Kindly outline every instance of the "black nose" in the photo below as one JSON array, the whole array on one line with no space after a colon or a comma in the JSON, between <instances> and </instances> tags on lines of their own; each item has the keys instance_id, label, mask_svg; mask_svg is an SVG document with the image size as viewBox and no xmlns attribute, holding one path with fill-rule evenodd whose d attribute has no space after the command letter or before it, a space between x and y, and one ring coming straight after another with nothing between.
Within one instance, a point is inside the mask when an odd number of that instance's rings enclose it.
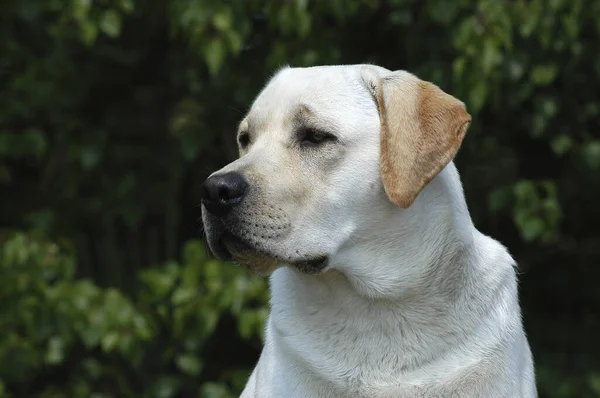
<instances>
[{"instance_id":1,"label":"black nose","mask_svg":"<svg viewBox=\"0 0 600 398\"><path fill-rule=\"evenodd\" d=\"M210 176L204 183L202 189L202 202L206 209L212 213L221 216L225 215L236 205L242 201L248 187L248 183L242 174L233 172L223 174Z\"/></svg>"}]
</instances>

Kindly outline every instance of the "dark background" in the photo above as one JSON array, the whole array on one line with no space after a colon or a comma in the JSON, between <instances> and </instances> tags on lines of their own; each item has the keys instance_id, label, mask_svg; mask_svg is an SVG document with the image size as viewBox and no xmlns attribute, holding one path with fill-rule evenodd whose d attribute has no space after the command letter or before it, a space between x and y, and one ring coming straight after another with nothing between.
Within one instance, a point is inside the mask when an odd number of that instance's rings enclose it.
<instances>
[{"instance_id":1,"label":"dark background","mask_svg":"<svg viewBox=\"0 0 600 398\"><path fill-rule=\"evenodd\" d=\"M5 0L0 3L0 373L0 397L236 397L258 355L268 293L265 280L249 276L244 269L210 259L201 240L199 187L208 174L235 158L235 126L267 79L281 66L371 62L393 69L406 69L464 100L474 120L457 158L472 215L478 228L505 244L519 263L523 315L535 358L541 397L600 397L600 289L596 286L600 270L600 136L598 132L600 117L600 1L596 0L426 0L235 1L183 0Z\"/></svg>"}]
</instances>

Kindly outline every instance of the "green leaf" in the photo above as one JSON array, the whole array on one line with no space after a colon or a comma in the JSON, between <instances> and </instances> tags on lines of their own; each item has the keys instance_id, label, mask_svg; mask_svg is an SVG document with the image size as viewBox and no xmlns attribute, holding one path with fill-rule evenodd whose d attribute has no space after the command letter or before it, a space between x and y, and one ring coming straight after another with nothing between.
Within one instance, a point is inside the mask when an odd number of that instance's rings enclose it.
<instances>
[{"instance_id":1,"label":"green leaf","mask_svg":"<svg viewBox=\"0 0 600 398\"><path fill-rule=\"evenodd\" d=\"M525 218L517 218L517 223L520 228L521 235L526 242L531 242L541 236L545 229L545 225L542 219L538 218L527 217Z\"/></svg>"},{"instance_id":2,"label":"green leaf","mask_svg":"<svg viewBox=\"0 0 600 398\"><path fill-rule=\"evenodd\" d=\"M580 26L580 19L573 15L565 15L562 20L565 33L566 32L570 39L575 40L579 34Z\"/></svg>"},{"instance_id":3,"label":"green leaf","mask_svg":"<svg viewBox=\"0 0 600 398\"><path fill-rule=\"evenodd\" d=\"M466 57L459 57L454 60L453 65L453 73L454 79L458 81L459 80L464 76L465 69L467 62L467 61Z\"/></svg>"},{"instance_id":4,"label":"green leaf","mask_svg":"<svg viewBox=\"0 0 600 398\"><path fill-rule=\"evenodd\" d=\"M573 147L573 141L570 136L564 134L560 134L554 137L553 138L550 144L553 151L556 155L561 156L565 154L570 151Z\"/></svg>"},{"instance_id":5,"label":"green leaf","mask_svg":"<svg viewBox=\"0 0 600 398\"><path fill-rule=\"evenodd\" d=\"M500 52L499 51L498 46L495 40L487 39L484 43L481 58L482 69L485 74L489 74L492 70L501 60Z\"/></svg>"},{"instance_id":6,"label":"green leaf","mask_svg":"<svg viewBox=\"0 0 600 398\"><path fill-rule=\"evenodd\" d=\"M203 51L204 59L207 66L211 75L214 76L217 74L225 58L225 50L223 42L220 38L215 38L211 40L204 46Z\"/></svg>"},{"instance_id":7,"label":"green leaf","mask_svg":"<svg viewBox=\"0 0 600 398\"><path fill-rule=\"evenodd\" d=\"M297 33L299 37L304 38L309 34L311 25L311 19L310 14L304 11L301 11L296 14Z\"/></svg>"},{"instance_id":8,"label":"green leaf","mask_svg":"<svg viewBox=\"0 0 600 398\"><path fill-rule=\"evenodd\" d=\"M175 361L178 368L183 372L191 376L197 376L201 373L202 369L202 365L199 358L190 354L183 354L176 357Z\"/></svg>"},{"instance_id":9,"label":"green leaf","mask_svg":"<svg viewBox=\"0 0 600 398\"><path fill-rule=\"evenodd\" d=\"M119 343L119 334L115 332L110 332L108 333L102 337L101 344L103 351L107 352L107 353L112 351L116 348Z\"/></svg>"},{"instance_id":10,"label":"green leaf","mask_svg":"<svg viewBox=\"0 0 600 398\"><path fill-rule=\"evenodd\" d=\"M533 82L537 85L545 86L553 82L558 72L558 69L556 65L537 65L532 69L531 76Z\"/></svg>"},{"instance_id":11,"label":"green leaf","mask_svg":"<svg viewBox=\"0 0 600 398\"><path fill-rule=\"evenodd\" d=\"M87 19L91 6L92 0L73 0L72 5L73 3L73 17L77 20L81 22Z\"/></svg>"},{"instance_id":12,"label":"green leaf","mask_svg":"<svg viewBox=\"0 0 600 398\"><path fill-rule=\"evenodd\" d=\"M524 68L522 63L514 59L508 62L508 67L509 73L512 79L516 81L522 77L524 73Z\"/></svg>"},{"instance_id":13,"label":"green leaf","mask_svg":"<svg viewBox=\"0 0 600 398\"><path fill-rule=\"evenodd\" d=\"M185 264L200 264L207 259L206 249L205 251L204 243L200 241L193 240L188 242L184 245L183 252L183 258Z\"/></svg>"},{"instance_id":14,"label":"green leaf","mask_svg":"<svg viewBox=\"0 0 600 398\"><path fill-rule=\"evenodd\" d=\"M46 355L46 362L49 364L54 365L62 362L64 358L64 350L65 352L64 340L59 336L55 336L50 339L48 343L48 347Z\"/></svg>"},{"instance_id":15,"label":"green leaf","mask_svg":"<svg viewBox=\"0 0 600 398\"><path fill-rule=\"evenodd\" d=\"M90 21L86 20L81 22L80 27L81 36L82 40L87 46L91 46L95 43L98 33L98 27Z\"/></svg>"},{"instance_id":16,"label":"green leaf","mask_svg":"<svg viewBox=\"0 0 600 398\"><path fill-rule=\"evenodd\" d=\"M217 12L213 15L212 22L214 27L218 30L223 32L231 30L232 24L232 19L230 9L222 10Z\"/></svg>"},{"instance_id":17,"label":"green leaf","mask_svg":"<svg viewBox=\"0 0 600 398\"><path fill-rule=\"evenodd\" d=\"M45 154L47 150L47 144L46 139L44 133L40 130L35 128L31 128L26 131L27 142L30 148L31 153L37 158L41 158Z\"/></svg>"},{"instance_id":18,"label":"green leaf","mask_svg":"<svg viewBox=\"0 0 600 398\"><path fill-rule=\"evenodd\" d=\"M122 10L127 13L131 13L134 9L134 1L132 0L119 0L119 4Z\"/></svg>"},{"instance_id":19,"label":"green leaf","mask_svg":"<svg viewBox=\"0 0 600 398\"><path fill-rule=\"evenodd\" d=\"M118 37L121 31L121 17L116 11L112 10L106 10L102 15L100 22L100 29L108 36L112 38Z\"/></svg>"},{"instance_id":20,"label":"green leaf","mask_svg":"<svg viewBox=\"0 0 600 398\"><path fill-rule=\"evenodd\" d=\"M484 105L487 99L488 94L488 90L487 81L483 79L480 79L475 82L474 88L473 86L469 93L469 98L472 109L473 107L473 112L478 112Z\"/></svg>"},{"instance_id":21,"label":"green leaf","mask_svg":"<svg viewBox=\"0 0 600 398\"><path fill-rule=\"evenodd\" d=\"M526 180L521 180L515 184L514 189L515 196L522 199L530 199L535 197L535 187L532 181Z\"/></svg>"},{"instance_id":22,"label":"green leaf","mask_svg":"<svg viewBox=\"0 0 600 398\"><path fill-rule=\"evenodd\" d=\"M155 398L171 398L175 397L180 388L181 382L180 380L172 376L162 376L151 385L150 390L150 397Z\"/></svg>"},{"instance_id":23,"label":"green leaf","mask_svg":"<svg viewBox=\"0 0 600 398\"><path fill-rule=\"evenodd\" d=\"M532 35L538 25L541 12L537 7L528 7L528 9L522 12L522 19L520 27L520 32L522 36L527 38Z\"/></svg>"},{"instance_id":24,"label":"green leaf","mask_svg":"<svg viewBox=\"0 0 600 398\"><path fill-rule=\"evenodd\" d=\"M600 396L600 373L593 373L588 376L587 380L588 384L593 392L598 395Z\"/></svg>"},{"instance_id":25,"label":"green leaf","mask_svg":"<svg viewBox=\"0 0 600 398\"><path fill-rule=\"evenodd\" d=\"M542 97L540 103L540 108L543 113L545 117L550 118L554 117L556 114L558 109L557 100L555 97Z\"/></svg>"},{"instance_id":26,"label":"green leaf","mask_svg":"<svg viewBox=\"0 0 600 398\"><path fill-rule=\"evenodd\" d=\"M47 151L47 142L45 133L37 128L32 127L22 132L4 132L0 133L0 156L8 158L24 158L31 157L37 159L43 158Z\"/></svg>"},{"instance_id":27,"label":"green leaf","mask_svg":"<svg viewBox=\"0 0 600 398\"><path fill-rule=\"evenodd\" d=\"M103 337L103 330L93 324L88 326L85 330L82 331L81 336L83 342L88 349L92 349L96 347L101 341Z\"/></svg>"},{"instance_id":28,"label":"green leaf","mask_svg":"<svg viewBox=\"0 0 600 398\"><path fill-rule=\"evenodd\" d=\"M82 366L90 375L93 379L98 378L102 373L102 366L99 360L95 358L88 358L83 361Z\"/></svg>"},{"instance_id":29,"label":"green leaf","mask_svg":"<svg viewBox=\"0 0 600 398\"><path fill-rule=\"evenodd\" d=\"M200 392L200 398L232 398L235 396L230 392L229 392L225 385L211 382L207 382L202 385Z\"/></svg>"},{"instance_id":30,"label":"green leaf","mask_svg":"<svg viewBox=\"0 0 600 398\"><path fill-rule=\"evenodd\" d=\"M600 141L591 141L584 145L582 154L585 162L587 163L587 165L593 169L600 169Z\"/></svg>"},{"instance_id":31,"label":"green leaf","mask_svg":"<svg viewBox=\"0 0 600 398\"><path fill-rule=\"evenodd\" d=\"M85 170L89 170L95 167L99 163L100 159L100 151L98 147L94 146L89 146L82 149L81 156L81 162L82 166Z\"/></svg>"}]
</instances>

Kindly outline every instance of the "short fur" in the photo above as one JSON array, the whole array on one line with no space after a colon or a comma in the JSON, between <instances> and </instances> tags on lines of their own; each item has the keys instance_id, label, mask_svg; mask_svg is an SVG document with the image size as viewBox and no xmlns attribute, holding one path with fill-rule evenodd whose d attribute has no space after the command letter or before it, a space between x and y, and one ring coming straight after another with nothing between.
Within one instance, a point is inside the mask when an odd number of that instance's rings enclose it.
<instances>
[{"instance_id":1,"label":"short fur","mask_svg":"<svg viewBox=\"0 0 600 398\"><path fill-rule=\"evenodd\" d=\"M537 397L532 356L521 321L514 261L503 245L477 231L471 220L453 161L471 119L461 101L404 71L393 72L371 64L306 68L284 68L267 84L240 125L240 134L249 136L249 144L240 148L240 158L216 173L240 172L251 184L242 202L228 216L218 217L202 208L208 241L213 251L223 253L220 243L225 233L237 236L244 246L224 243L233 257L262 274L271 274L271 306L263 352L242 394L242 398L379 397L433 398L472 397ZM306 130L320 130L337 138L308 146L298 138Z\"/></svg>"}]
</instances>

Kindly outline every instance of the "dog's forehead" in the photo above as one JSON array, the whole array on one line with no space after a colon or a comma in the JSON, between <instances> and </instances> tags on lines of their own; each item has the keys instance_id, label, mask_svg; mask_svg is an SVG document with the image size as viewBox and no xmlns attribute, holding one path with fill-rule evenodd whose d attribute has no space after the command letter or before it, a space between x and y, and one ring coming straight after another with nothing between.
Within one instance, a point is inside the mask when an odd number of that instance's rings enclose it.
<instances>
[{"instance_id":1,"label":"dog's forehead","mask_svg":"<svg viewBox=\"0 0 600 398\"><path fill-rule=\"evenodd\" d=\"M367 107L373 106L373 101L360 75L360 66L327 66L323 67L297 68L286 68L279 71L268 83L255 100L247 116L242 122L240 127L253 126L259 127L277 120L286 120L303 107L311 109L335 118L342 118L347 114L355 113Z\"/></svg>"}]
</instances>

